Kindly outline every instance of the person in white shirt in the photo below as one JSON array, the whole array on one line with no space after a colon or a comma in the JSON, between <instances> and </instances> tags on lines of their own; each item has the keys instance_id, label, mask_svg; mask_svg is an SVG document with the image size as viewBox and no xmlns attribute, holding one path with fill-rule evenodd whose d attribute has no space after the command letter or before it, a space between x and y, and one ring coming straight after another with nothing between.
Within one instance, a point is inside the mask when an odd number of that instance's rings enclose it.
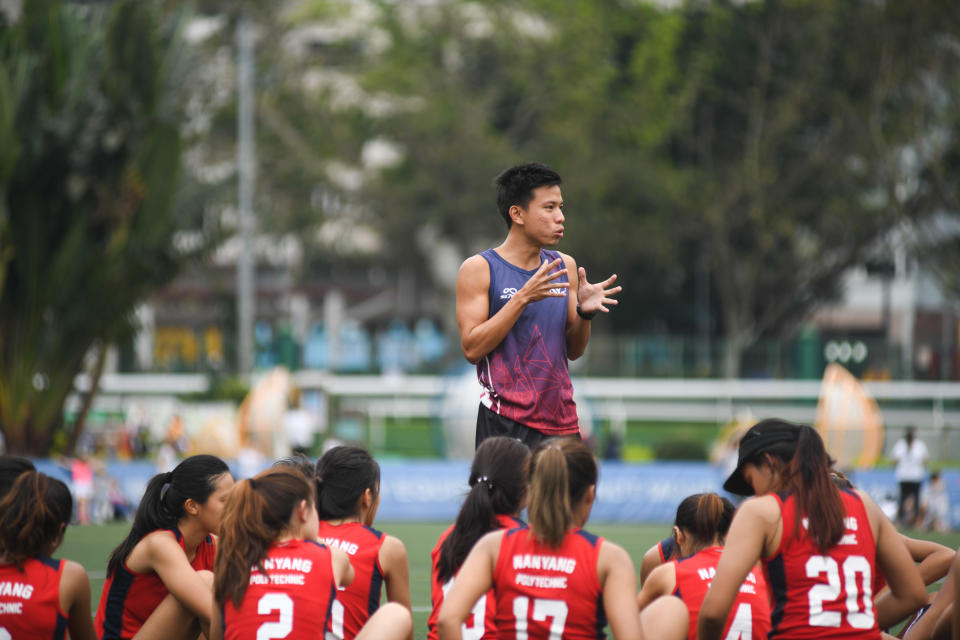
<instances>
[{"instance_id":1,"label":"person in white shirt","mask_svg":"<svg viewBox=\"0 0 960 640\"><path fill-rule=\"evenodd\" d=\"M896 442L891 453L891 457L896 464L895 476L899 484L899 495L897 519L900 524L904 526L915 527L919 507L920 491L921 486L926 476L925 466L929 459L929 453L926 445L915 437L915 427L909 426L906 430L905 437Z\"/></svg>"}]
</instances>

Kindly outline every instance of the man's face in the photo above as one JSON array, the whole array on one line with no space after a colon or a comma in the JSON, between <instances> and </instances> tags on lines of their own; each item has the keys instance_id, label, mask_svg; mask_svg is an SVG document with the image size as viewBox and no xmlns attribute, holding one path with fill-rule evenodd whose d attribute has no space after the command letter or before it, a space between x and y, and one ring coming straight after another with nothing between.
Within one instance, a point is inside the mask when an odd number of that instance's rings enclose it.
<instances>
[{"instance_id":1,"label":"man's face","mask_svg":"<svg viewBox=\"0 0 960 640\"><path fill-rule=\"evenodd\" d=\"M516 207L517 213L513 223L518 224L517 216L524 229L525 234L541 246L554 246L559 243L563 236L564 226L563 202L560 185L536 187L533 192L533 197L526 208Z\"/></svg>"}]
</instances>

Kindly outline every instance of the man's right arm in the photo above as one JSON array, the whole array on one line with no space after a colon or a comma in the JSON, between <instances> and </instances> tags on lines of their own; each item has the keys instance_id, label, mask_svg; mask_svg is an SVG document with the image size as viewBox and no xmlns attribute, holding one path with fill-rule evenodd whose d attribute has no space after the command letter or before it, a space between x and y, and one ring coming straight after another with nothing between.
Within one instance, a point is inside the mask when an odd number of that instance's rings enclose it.
<instances>
[{"instance_id":1,"label":"man's right arm","mask_svg":"<svg viewBox=\"0 0 960 640\"><path fill-rule=\"evenodd\" d=\"M510 331L528 304L546 297L563 297L567 292L557 294L556 290L568 288L570 283L554 281L560 276L567 273L565 268L551 273L550 269L560 265L560 259L544 263L519 291L492 317L488 317L490 303L489 299L490 271L486 261L481 255L475 255L465 261L461 266L457 279L457 296L456 311L463 353L468 361L475 364L499 345Z\"/></svg>"},{"instance_id":2,"label":"man's right arm","mask_svg":"<svg viewBox=\"0 0 960 640\"><path fill-rule=\"evenodd\" d=\"M463 354L470 363L475 364L496 347L502 341L521 314L524 307L516 295L494 316L488 318L489 302L490 270L486 261L480 254L469 258L462 264L457 276L456 293L456 312Z\"/></svg>"}]
</instances>

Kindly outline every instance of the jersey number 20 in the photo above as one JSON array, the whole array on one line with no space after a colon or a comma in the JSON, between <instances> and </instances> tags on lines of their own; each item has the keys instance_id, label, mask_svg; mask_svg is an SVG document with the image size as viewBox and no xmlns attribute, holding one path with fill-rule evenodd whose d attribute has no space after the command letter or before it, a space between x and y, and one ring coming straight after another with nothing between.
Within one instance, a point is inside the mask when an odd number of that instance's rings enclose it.
<instances>
[{"instance_id":1,"label":"jersey number 20","mask_svg":"<svg viewBox=\"0 0 960 640\"><path fill-rule=\"evenodd\" d=\"M875 623L872 598L872 577L870 563L864 556L850 555L842 563L844 589L846 594L847 624L854 629L871 629ZM835 602L841 598L841 576L837 560L828 556L811 556L805 565L807 578L815 578L826 573L827 583L814 585L808 592L810 626L823 627L840 627L842 623L842 611L824 611L824 602ZM858 584L858 573L862 581L862 591Z\"/></svg>"}]
</instances>

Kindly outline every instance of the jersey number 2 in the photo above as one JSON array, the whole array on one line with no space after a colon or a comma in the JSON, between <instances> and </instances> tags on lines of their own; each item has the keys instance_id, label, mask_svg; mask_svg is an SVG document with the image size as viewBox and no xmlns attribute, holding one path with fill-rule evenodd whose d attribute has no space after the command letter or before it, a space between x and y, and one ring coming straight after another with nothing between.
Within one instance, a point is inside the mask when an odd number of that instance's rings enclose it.
<instances>
[{"instance_id":1,"label":"jersey number 2","mask_svg":"<svg viewBox=\"0 0 960 640\"><path fill-rule=\"evenodd\" d=\"M293 600L285 593L267 593L259 599L257 611L259 615L266 615L279 611L279 619L275 622L265 622L258 627L256 640L280 640L287 637L293 629Z\"/></svg>"},{"instance_id":2,"label":"jersey number 2","mask_svg":"<svg viewBox=\"0 0 960 640\"><path fill-rule=\"evenodd\" d=\"M566 602L562 600L542 599L537 598L533 602L532 621L544 621L548 618L552 618L549 630L549 640L562 640L568 609ZM516 640L528 640L528 619L530 599L525 596L517 596L513 602L513 609L516 625Z\"/></svg>"},{"instance_id":3,"label":"jersey number 2","mask_svg":"<svg viewBox=\"0 0 960 640\"><path fill-rule=\"evenodd\" d=\"M847 624L854 629L871 629L875 622L872 598L872 576L869 561L863 556L851 555L844 560L842 567L846 596ZM842 622L842 613L838 611L824 611L824 602L835 602L841 598L841 578L838 563L834 558L827 556L811 556L805 565L807 578L816 578L821 574L826 574L827 583L814 585L808 592L810 626L823 627L840 627ZM862 580L862 592L858 585L858 573Z\"/></svg>"}]
</instances>

